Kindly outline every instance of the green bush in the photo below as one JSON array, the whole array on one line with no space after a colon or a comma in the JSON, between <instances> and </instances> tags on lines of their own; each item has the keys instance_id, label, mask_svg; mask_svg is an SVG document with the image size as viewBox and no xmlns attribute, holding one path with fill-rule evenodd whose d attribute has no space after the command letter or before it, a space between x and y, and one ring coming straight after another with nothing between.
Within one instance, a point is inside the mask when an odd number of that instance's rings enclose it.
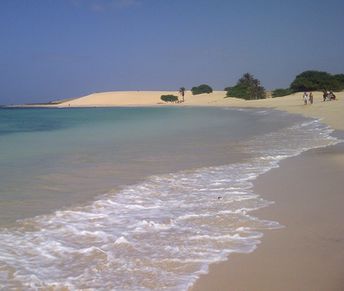
<instances>
[{"instance_id":1,"label":"green bush","mask_svg":"<svg viewBox=\"0 0 344 291\"><path fill-rule=\"evenodd\" d=\"M338 91L340 91L344 90L344 74L338 74L333 76L336 81L338 82L339 86Z\"/></svg>"},{"instance_id":2,"label":"green bush","mask_svg":"<svg viewBox=\"0 0 344 291\"><path fill-rule=\"evenodd\" d=\"M229 97L233 97L242 98L248 100L258 99L262 99L266 98L266 93L264 87L260 86L260 82L259 80L254 78L252 74L246 73L240 78L235 86L231 87L227 87L225 88L227 92L226 96Z\"/></svg>"},{"instance_id":3,"label":"green bush","mask_svg":"<svg viewBox=\"0 0 344 291\"><path fill-rule=\"evenodd\" d=\"M289 95L295 92L289 88L285 89L281 88L279 88L272 91L272 95L273 99L275 97L281 97Z\"/></svg>"},{"instance_id":4,"label":"green bush","mask_svg":"<svg viewBox=\"0 0 344 291\"><path fill-rule=\"evenodd\" d=\"M213 92L213 90L209 85L205 84L202 84L196 87L192 87L192 89L191 90L193 95L203 94L204 93L208 93L208 94Z\"/></svg>"},{"instance_id":5,"label":"green bush","mask_svg":"<svg viewBox=\"0 0 344 291\"><path fill-rule=\"evenodd\" d=\"M326 72L318 71L306 71L296 76L295 80L291 83L290 87L293 91L297 92L304 91L340 91L344 89L344 74L336 75L332 75Z\"/></svg>"},{"instance_id":6,"label":"green bush","mask_svg":"<svg viewBox=\"0 0 344 291\"><path fill-rule=\"evenodd\" d=\"M235 97L239 98L248 99L247 96L249 95L248 90L249 89L245 86L241 85L238 84L238 85L232 87L228 87L226 96L229 97Z\"/></svg>"},{"instance_id":7,"label":"green bush","mask_svg":"<svg viewBox=\"0 0 344 291\"><path fill-rule=\"evenodd\" d=\"M178 97L174 95L163 95L159 98L163 101L168 102L174 102L178 101Z\"/></svg>"}]
</instances>

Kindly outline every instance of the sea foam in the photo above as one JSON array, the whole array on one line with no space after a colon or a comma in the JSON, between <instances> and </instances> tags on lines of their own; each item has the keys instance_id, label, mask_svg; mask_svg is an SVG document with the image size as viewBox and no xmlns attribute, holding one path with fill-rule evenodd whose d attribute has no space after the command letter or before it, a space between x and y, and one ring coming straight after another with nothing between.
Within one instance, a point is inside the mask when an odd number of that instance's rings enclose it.
<instances>
[{"instance_id":1,"label":"sea foam","mask_svg":"<svg viewBox=\"0 0 344 291\"><path fill-rule=\"evenodd\" d=\"M282 227L278 222L259 219L253 215L252 211L267 206L272 203L261 198L252 189L253 181L260 175L278 166L278 162L285 158L297 155L308 149L327 146L339 141L330 136L331 130L317 121L313 120L244 141L241 146L253 156L244 162L214 167L210 167L150 177L138 184L128 186L118 191L104 195L88 205L61 210L54 213L20 221L12 228L0 230L0 287L6 289L16 289L35 290L45 288L78 290L82 289L95 290L182 290L187 288L203 273L207 271L209 264L226 259L229 254L235 252L248 253L253 251L261 241L262 230Z\"/></svg>"}]
</instances>

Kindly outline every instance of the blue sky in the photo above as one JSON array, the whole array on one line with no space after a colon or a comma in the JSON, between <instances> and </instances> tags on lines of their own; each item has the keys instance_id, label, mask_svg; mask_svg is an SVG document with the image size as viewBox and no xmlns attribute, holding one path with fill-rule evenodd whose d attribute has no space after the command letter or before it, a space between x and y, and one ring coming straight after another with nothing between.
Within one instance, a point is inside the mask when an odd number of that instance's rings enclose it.
<instances>
[{"instance_id":1,"label":"blue sky","mask_svg":"<svg viewBox=\"0 0 344 291\"><path fill-rule=\"evenodd\" d=\"M285 1L259 0L253 1L197 0L0 0L0 104L11 104L27 102L39 102L85 95L94 92L117 90L176 90L183 85L186 89L204 82L221 91L226 86L234 85L244 72L252 72L267 89L287 87L297 74L309 69L323 70L333 73L344 73L344 0L293 0Z\"/></svg>"}]
</instances>

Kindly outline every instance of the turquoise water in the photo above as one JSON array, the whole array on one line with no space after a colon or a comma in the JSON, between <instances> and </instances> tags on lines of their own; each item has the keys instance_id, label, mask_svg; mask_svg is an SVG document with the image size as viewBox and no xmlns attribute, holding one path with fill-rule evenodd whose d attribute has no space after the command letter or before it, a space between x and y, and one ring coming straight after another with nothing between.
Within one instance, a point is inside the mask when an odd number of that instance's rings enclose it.
<instances>
[{"instance_id":1,"label":"turquoise water","mask_svg":"<svg viewBox=\"0 0 344 291\"><path fill-rule=\"evenodd\" d=\"M232 161L244 155L240 150L235 150L236 141L278 128L281 121L275 120L273 124L269 121L274 116L254 115L243 112L214 109L134 108L119 108L99 109L0 109L0 198L0 224L6 224L20 218L30 217L69 205L85 201L118 186L129 183L153 174L210 165L222 164L226 161Z\"/></svg>"},{"instance_id":2,"label":"turquoise water","mask_svg":"<svg viewBox=\"0 0 344 291\"><path fill-rule=\"evenodd\" d=\"M279 223L256 218L251 211L270 205L252 190L252 182L260 175L277 166L279 161L311 148L326 146L338 142L330 136L331 130L317 121L270 110L238 110L207 108L95 108L91 109L0 109L0 288L26 290L41 288L63 288L74 290L89 288L99 290L185 290L213 262L223 260L231 252L250 252L255 249L262 235L261 230L280 227Z\"/></svg>"}]
</instances>

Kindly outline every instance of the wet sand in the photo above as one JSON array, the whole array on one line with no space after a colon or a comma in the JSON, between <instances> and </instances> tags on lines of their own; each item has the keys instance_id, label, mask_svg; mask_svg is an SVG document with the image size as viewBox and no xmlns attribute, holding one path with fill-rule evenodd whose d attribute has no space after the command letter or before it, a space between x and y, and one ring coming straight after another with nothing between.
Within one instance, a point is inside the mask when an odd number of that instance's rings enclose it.
<instances>
[{"instance_id":1,"label":"wet sand","mask_svg":"<svg viewBox=\"0 0 344 291\"><path fill-rule=\"evenodd\" d=\"M281 290L301 290L305 291L344 290L344 213L343 209L344 201L343 179L344 175L344 142L338 145L320 149L312 150L301 155L281 162L280 167L269 172L259 178L255 183L255 191L266 199L275 201L274 205L252 213L262 218L276 220L286 227L278 230L265 231L262 242L252 254L232 254L227 261L210 266L210 272L199 279L191 290L195 291L212 290L258 291Z\"/></svg>"}]
</instances>

